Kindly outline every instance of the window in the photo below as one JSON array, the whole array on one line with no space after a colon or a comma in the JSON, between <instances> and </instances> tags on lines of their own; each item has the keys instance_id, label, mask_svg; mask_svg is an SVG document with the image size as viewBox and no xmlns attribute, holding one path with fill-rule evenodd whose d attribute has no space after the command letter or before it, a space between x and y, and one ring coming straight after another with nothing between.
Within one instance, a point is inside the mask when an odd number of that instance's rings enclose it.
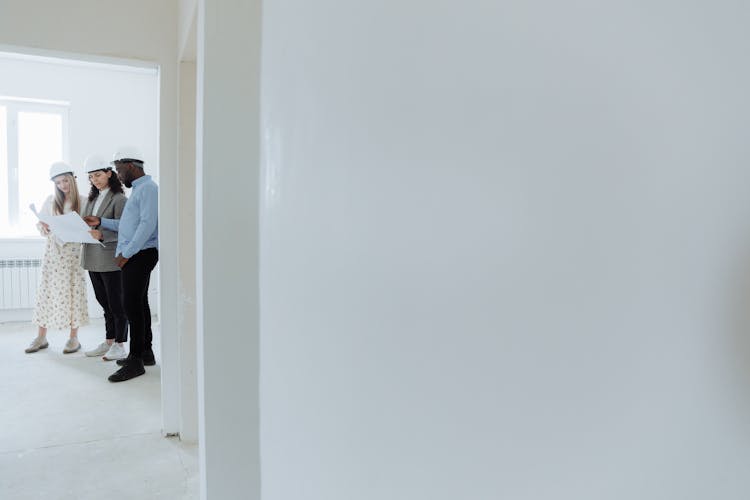
<instances>
[{"instance_id":1,"label":"window","mask_svg":"<svg viewBox=\"0 0 750 500\"><path fill-rule=\"evenodd\" d=\"M48 179L49 166L54 161L68 158L68 104L8 98L0 98L0 194L0 233L3 237L36 236L35 223L36 219L28 206L33 203L40 209L43 202L52 192L52 186Z\"/></svg>"}]
</instances>

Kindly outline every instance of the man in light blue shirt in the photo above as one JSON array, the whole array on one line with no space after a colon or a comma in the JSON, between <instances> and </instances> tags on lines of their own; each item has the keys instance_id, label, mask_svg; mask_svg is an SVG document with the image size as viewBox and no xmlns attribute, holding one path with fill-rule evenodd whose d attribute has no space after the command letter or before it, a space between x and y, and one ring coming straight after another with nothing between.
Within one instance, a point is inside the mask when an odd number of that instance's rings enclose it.
<instances>
[{"instance_id":1,"label":"man in light blue shirt","mask_svg":"<svg viewBox=\"0 0 750 500\"><path fill-rule=\"evenodd\" d=\"M151 313L148 301L148 291L151 273L158 261L158 187L144 171L143 155L133 148L121 148L114 156L113 165L121 182L132 190L119 220L88 216L83 219L91 226L100 226L105 229L118 232L118 241L115 253L115 262L122 269L123 304L130 328L130 352L127 358L116 362L122 367L108 378L112 382L124 381L145 374L144 366L153 366L155 362L152 346Z\"/></svg>"},{"instance_id":2,"label":"man in light blue shirt","mask_svg":"<svg viewBox=\"0 0 750 500\"><path fill-rule=\"evenodd\" d=\"M139 252L144 249L151 248L158 248L158 187L149 175L145 174L135 179L131 183L132 191L123 211L121 219L101 219L102 228L118 232L118 241L115 253L116 257L123 257L125 262ZM124 262L117 262L122 269Z\"/></svg>"}]
</instances>

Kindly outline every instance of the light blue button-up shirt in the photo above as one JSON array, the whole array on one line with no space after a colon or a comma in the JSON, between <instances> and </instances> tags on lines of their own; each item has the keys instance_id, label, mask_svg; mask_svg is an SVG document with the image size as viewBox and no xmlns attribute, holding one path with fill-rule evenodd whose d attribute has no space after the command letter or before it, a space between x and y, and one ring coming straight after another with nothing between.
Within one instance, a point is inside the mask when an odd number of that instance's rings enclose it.
<instances>
[{"instance_id":1,"label":"light blue button-up shirt","mask_svg":"<svg viewBox=\"0 0 750 500\"><path fill-rule=\"evenodd\" d=\"M119 220L102 218L100 225L105 229L118 232L118 240L115 255L121 255L126 258L130 258L141 250L149 248L158 248L158 187L149 174L132 181L132 190Z\"/></svg>"}]
</instances>

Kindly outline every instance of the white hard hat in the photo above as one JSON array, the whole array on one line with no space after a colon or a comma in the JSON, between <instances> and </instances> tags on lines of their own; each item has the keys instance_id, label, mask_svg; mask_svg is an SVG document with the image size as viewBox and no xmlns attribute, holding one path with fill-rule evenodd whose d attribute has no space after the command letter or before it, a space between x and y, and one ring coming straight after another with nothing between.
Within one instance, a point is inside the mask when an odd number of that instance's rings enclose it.
<instances>
[{"instance_id":1,"label":"white hard hat","mask_svg":"<svg viewBox=\"0 0 750 500\"><path fill-rule=\"evenodd\" d=\"M103 156L96 154L92 154L85 159L84 166L84 170L88 173L100 170L111 170L112 168L111 164Z\"/></svg>"},{"instance_id":2,"label":"white hard hat","mask_svg":"<svg viewBox=\"0 0 750 500\"><path fill-rule=\"evenodd\" d=\"M142 153L138 149L134 147L128 146L124 146L119 148L114 154L112 163L120 162L125 163L134 163L139 166L142 166L144 162Z\"/></svg>"},{"instance_id":3,"label":"white hard hat","mask_svg":"<svg viewBox=\"0 0 750 500\"><path fill-rule=\"evenodd\" d=\"M60 175L68 173L74 175L72 167L66 163L61 161L58 161L53 163L50 167L49 174L51 180Z\"/></svg>"}]
</instances>

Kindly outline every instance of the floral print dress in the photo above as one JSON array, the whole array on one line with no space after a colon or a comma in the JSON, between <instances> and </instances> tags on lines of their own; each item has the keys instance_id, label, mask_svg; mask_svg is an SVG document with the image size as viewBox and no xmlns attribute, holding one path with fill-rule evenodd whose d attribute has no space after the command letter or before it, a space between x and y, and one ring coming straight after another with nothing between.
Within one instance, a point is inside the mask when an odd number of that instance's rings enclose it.
<instances>
[{"instance_id":1,"label":"floral print dress","mask_svg":"<svg viewBox=\"0 0 750 500\"><path fill-rule=\"evenodd\" d=\"M59 329L76 328L86 325L89 321L84 270L80 267L81 243L61 243L52 235L47 235L40 284L37 290L36 304L32 321L39 326L52 329ZM52 214L53 197L49 196L43 207L42 212ZM64 213L69 213L72 209L69 203L65 204ZM79 205L83 207L83 199Z\"/></svg>"}]
</instances>

